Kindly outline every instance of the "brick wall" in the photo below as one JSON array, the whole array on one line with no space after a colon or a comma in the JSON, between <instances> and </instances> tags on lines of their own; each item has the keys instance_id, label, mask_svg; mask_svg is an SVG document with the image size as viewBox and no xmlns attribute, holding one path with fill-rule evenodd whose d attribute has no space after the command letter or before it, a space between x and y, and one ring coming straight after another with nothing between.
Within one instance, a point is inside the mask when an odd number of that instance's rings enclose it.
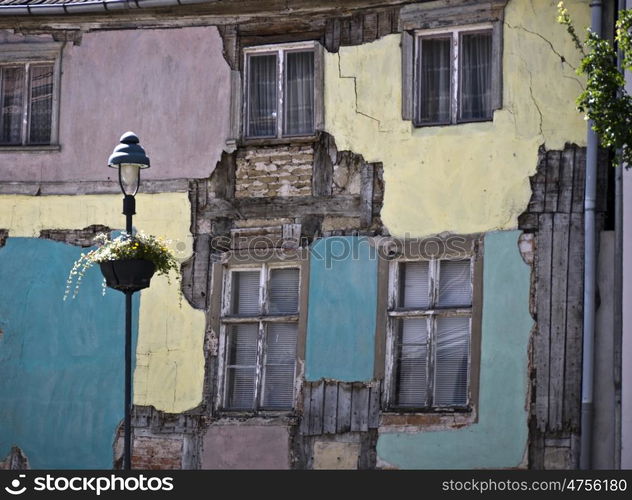
<instances>
[{"instance_id":1,"label":"brick wall","mask_svg":"<svg viewBox=\"0 0 632 500\"><path fill-rule=\"evenodd\" d=\"M250 197L261 197L310 196L312 192L312 174L314 158L314 149L312 145L298 146L254 147L243 148L237 153L236 164L235 196L239 198Z\"/></svg>"},{"instance_id":2,"label":"brick wall","mask_svg":"<svg viewBox=\"0 0 632 500\"><path fill-rule=\"evenodd\" d=\"M183 439L158 437L139 436L134 438L132 456L132 469L155 470L161 470L182 469Z\"/></svg>"}]
</instances>

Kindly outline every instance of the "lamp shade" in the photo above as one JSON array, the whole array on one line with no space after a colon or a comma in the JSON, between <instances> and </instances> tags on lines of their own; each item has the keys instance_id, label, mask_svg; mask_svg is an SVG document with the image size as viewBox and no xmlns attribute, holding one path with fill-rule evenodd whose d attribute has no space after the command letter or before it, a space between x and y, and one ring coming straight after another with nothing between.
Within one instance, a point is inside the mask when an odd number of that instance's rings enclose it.
<instances>
[{"instance_id":1,"label":"lamp shade","mask_svg":"<svg viewBox=\"0 0 632 500\"><path fill-rule=\"evenodd\" d=\"M137 165L141 168L146 168L150 167L150 159L146 156L145 151L139 144L139 139L137 135L132 132L127 132L120 137L120 144L117 145L108 160L108 167L117 168L124 164L132 164Z\"/></svg>"}]
</instances>

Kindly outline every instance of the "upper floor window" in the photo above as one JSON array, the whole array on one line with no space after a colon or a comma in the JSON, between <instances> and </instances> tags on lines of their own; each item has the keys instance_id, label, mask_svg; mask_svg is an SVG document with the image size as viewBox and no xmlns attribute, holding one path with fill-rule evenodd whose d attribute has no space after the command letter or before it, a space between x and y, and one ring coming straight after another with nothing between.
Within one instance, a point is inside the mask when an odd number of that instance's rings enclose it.
<instances>
[{"instance_id":1,"label":"upper floor window","mask_svg":"<svg viewBox=\"0 0 632 500\"><path fill-rule=\"evenodd\" d=\"M431 125L488 120L492 119L492 78L499 76L492 73L492 28L471 28L456 29L449 31L424 31L417 34L416 40L415 103L415 125Z\"/></svg>"},{"instance_id":2,"label":"upper floor window","mask_svg":"<svg viewBox=\"0 0 632 500\"><path fill-rule=\"evenodd\" d=\"M221 377L223 383L220 406L225 409L250 411L263 410L289 410L293 408L297 351L297 340L299 336L300 290L301 274L299 265L283 264L261 264L253 267L226 269L225 273L220 335Z\"/></svg>"},{"instance_id":3,"label":"upper floor window","mask_svg":"<svg viewBox=\"0 0 632 500\"><path fill-rule=\"evenodd\" d=\"M56 131L57 97L59 74L59 48L58 44L38 43L20 44L7 44L0 55L0 146L26 146L49 145L57 142Z\"/></svg>"},{"instance_id":4,"label":"upper floor window","mask_svg":"<svg viewBox=\"0 0 632 500\"><path fill-rule=\"evenodd\" d=\"M245 113L244 130L246 138L275 138L313 135L317 129L322 111L322 67L319 46L314 42L299 43L258 47L245 49L244 108Z\"/></svg>"}]
</instances>

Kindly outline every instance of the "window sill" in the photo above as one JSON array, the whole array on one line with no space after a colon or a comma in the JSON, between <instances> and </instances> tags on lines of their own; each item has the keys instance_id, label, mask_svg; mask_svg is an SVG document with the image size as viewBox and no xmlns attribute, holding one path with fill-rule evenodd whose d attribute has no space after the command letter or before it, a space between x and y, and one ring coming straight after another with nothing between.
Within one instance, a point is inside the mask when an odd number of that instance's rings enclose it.
<instances>
[{"instance_id":1,"label":"window sill","mask_svg":"<svg viewBox=\"0 0 632 500\"><path fill-rule=\"evenodd\" d=\"M426 128L451 127L475 123L484 123L493 122L493 117L489 117L491 118L466 120L459 121L455 123L451 122L441 123L418 123L412 122L414 128Z\"/></svg>"},{"instance_id":2,"label":"window sill","mask_svg":"<svg viewBox=\"0 0 632 500\"><path fill-rule=\"evenodd\" d=\"M266 146L291 145L312 144L318 141L319 135L317 134L306 136L297 136L277 138L244 138L239 141L239 146Z\"/></svg>"},{"instance_id":3,"label":"window sill","mask_svg":"<svg viewBox=\"0 0 632 500\"><path fill-rule=\"evenodd\" d=\"M477 417L476 412L471 409L453 409L437 410L423 412L418 411L405 413L391 410L387 412L382 412L380 418L380 428L385 427L391 430L395 431L404 429L408 430L421 429L426 430L442 428L451 428L456 429L476 423Z\"/></svg>"},{"instance_id":4,"label":"window sill","mask_svg":"<svg viewBox=\"0 0 632 500\"><path fill-rule=\"evenodd\" d=\"M297 416L293 410L287 411L242 411L218 410L214 415L216 419L213 424L224 424L229 425L240 422L247 421L252 424L285 425L297 424Z\"/></svg>"},{"instance_id":5,"label":"window sill","mask_svg":"<svg viewBox=\"0 0 632 500\"><path fill-rule=\"evenodd\" d=\"M12 153L13 152L52 152L61 150L61 145L58 144L54 145L0 145L0 152Z\"/></svg>"}]
</instances>

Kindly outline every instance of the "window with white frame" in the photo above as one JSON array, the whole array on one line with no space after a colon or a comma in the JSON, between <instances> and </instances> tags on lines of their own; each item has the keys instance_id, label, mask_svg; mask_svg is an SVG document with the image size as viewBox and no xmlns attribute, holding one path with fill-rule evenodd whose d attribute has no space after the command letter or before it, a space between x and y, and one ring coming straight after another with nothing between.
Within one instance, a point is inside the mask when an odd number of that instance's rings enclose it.
<instances>
[{"instance_id":1,"label":"window with white frame","mask_svg":"<svg viewBox=\"0 0 632 500\"><path fill-rule=\"evenodd\" d=\"M297 342L299 323L299 309L300 269L297 265L279 264L274 265L262 264L255 267L234 268L226 270L224 277L224 288L221 321L222 332L220 342L223 386L220 405L223 409L248 411L265 410L292 410L294 403L294 394Z\"/></svg>"},{"instance_id":2,"label":"window with white frame","mask_svg":"<svg viewBox=\"0 0 632 500\"><path fill-rule=\"evenodd\" d=\"M388 340L390 363L387 363L387 377L389 381L388 407L401 410L420 410L450 408L467 408L469 404L472 324L473 270L473 259L468 258L458 260L440 259L392 261L389 274Z\"/></svg>"},{"instance_id":3,"label":"window with white frame","mask_svg":"<svg viewBox=\"0 0 632 500\"><path fill-rule=\"evenodd\" d=\"M427 30L415 32L414 122L417 126L446 124L477 121L491 120L494 107L494 94L498 86L493 80L501 77L494 70L495 66L493 54L493 32L491 24L471 27L454 28L448 31L442 30Z\"/></svg>"},{"instance_id":4,"label":"window with white frame","mask_svg":"<svg viewBox=\"0 0 632 500\"><path fill-rule=\"evenodd\" d=\"M322 68L320 46L314 42L272 45L244 49L245 60L244 97L244 134L246 138L275 138L313 135L321 122L322 104Z\"/></svg>"},{"instance_id":5,"label":"window with white frame","mask_svg":"<svg viewBox=\"0 0 632 500\"><path fill-rule=\"evenodd\" d=\"M55 58L58 54L57 48L43 50L36 44L14 44L7 47L0 60L0 146L50 145L56 142L56 128L57 100L56 95L59 76L58 63Z\"/></svg>"}]
</instances>

